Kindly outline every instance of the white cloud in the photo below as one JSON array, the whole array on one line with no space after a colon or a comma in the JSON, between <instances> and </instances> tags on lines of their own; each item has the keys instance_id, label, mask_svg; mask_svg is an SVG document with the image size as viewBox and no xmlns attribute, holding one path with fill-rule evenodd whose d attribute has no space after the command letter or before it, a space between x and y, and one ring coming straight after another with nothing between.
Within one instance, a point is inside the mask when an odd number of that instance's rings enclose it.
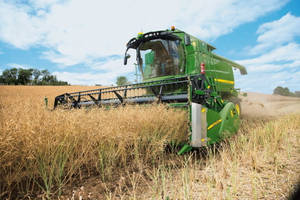
<instances>
[{"instance_id":1,"label":"white cloud","mask_svg":"<svg viewBox=\"0 0 300 200\"><path fill-rule=\"evenodd\" d=\"M261 71L275 69L284 69L288 68L299 67L300 61L300 45L296 43L291 42L291 43L274 48L274 50L268 51L266 53L259 56L255 58L237 61L239 63L246 66L249 71Z\"/></svg>"},{"instance_id":2,"label":"white cloud","mask_svg":"<svg viewBox=\"0 0 300 200\"><path fill-rule=\"evenodd\" d=\"M228 33L241 24L252 21L259 17L279 8L285 4L288 0L267 0L263 1L255 0L242 1L236 0L221 0L213 1L207 0L201 1L195 0L189 1L173 0L159 1L161 0L145 1L128 0L126 1L107 1L87 0L83 1L79 0L67 1L46 0L30 1L31 5L19 4L12 4L0 0L0 39L15 46L15 47L24 49L41 45L49 48L49 52L44 52L43 56L55 63L66 65L72 65L80 63L92 62L94 59L114 55L120 55L124 52L126 42L138 32L142 30L145 32L160 29L166 29L171 25L175 25L187 31L204 39L214 39L221 35ZM32 12L37 14L32 16Z\"/></svg>"},{"instance_id":3,"label":"white cloud","mask_svg":"<svg viewBox=\"0 0 300 200\"><path fill-rule=\"evenodd\" d=\"M74 85L92 85L99 84L108 86L109 85L116 82L116 78L119 76L125 76L127 75L129 79L132 79L129 81L133 81L133 77L129 76L134 72L135 69L133 65L129 63L128 64L127 66L122 66L123 59L117 59L115 60L111 60L107 62L101 63L96 63L91 66L96 72L93 73L89 72L84 73L62 72L54 72L53 74L57 76L59 80L63 80L68 82Z\"/></svg>"},{"instance_id":4,"label":"white cloud","mask_svg":"<svg viewBox=\"0 0 300 200\"><path fill-rule=\"evenodd\" d=\"M257 54L262 52L270 48L274 48L274 46L279 46L287 43L288 42L293 41L295 37L300 36L300 17L298 17L294 16L289 13L288 13L280 19L272 22L266 23L262 25L258 28L257 32L259 35L257 39L258 43L255 47L251 49L251 53L253 54Z\"/></svg>"},{"instance_id":5,"label":"white cloud","mask_svg":"<svg viewBox=\"0 0 300 200\"><path fill-rule=\"evenodd\" d=\"M13 4L6 1L0 0L0 40L19 48L26 49L36 46L40 46L48 48L41 56L64 67L82 63L96 71L96 73L88 72L84 73L54 72L60 80L65 80L73 84L80 84L89 85L100 84L107 85L115 82L116 76L132 73L135 69L123 65L121 59L109 59L102 63L97 60L114 55L123 55L127 41L141 31L146 32L154 30L165 29L172 25L206 40L212 40L220 36L231 32L240 25L255 20L259 17L278 9L286 4L289 0L250 0L246 1L232 0L201 0L182 1L178 0L161 0L145 1L127 0L122 1L74 0L70 1L48 0L29 0L30 4ZM272 83L267 86L256 80L260 77L265 81L285 83L299 83L296 76L288 76L292 81L281 78L275 80L271 75L275 73L280 73L284 68L295 69L299 67L299 45L293 40L299 33L299 18L288 13L279 20L261 25L257 32L258 34L257 44L250 53L256 53L266 49L266 54L250 59L239 61L249 69L249 75L244 77L238 77L238 85L251 90L271 91ZM132 57L129 61L135 61Z\"/></svg>"},{"instance_id":6,"label":"white cloud","mask_svg":"<svg viewBox=\"0 0 300 200\"><path fill-rule=\"evenodd\" d=\"M59 2L62 2L62 0L29 0L30 4L31 5L36 9L44 9L51 6L51 5L55 4Z\"/></svg>"},{"instance_id":7,"label":"white cloud","mask_svg":"<svg viewBox=\"0 0 300 200\"><path fill-rule=\"evenodd\" d=\"M10 63L6 65L11 68L17 68L28 69L33 68L33 67L26 64L20 64L14 63Z\"/></svg>"},{"instance_id":8,"label":"white cloud","mask_svg":"<svg viewBox=\"0 0 300 200\"><path fill-rule=\"evenodd\" d=\"M23 66L19 64L14 63L10 63L6 65L9 67L14 68L23 68Z\"/></svg>"},{"instance_id":9,"label":"white cloud","mask_svg":"<svg viewBox=\"0 0 300 200\"><path fill-rule=\"evenodd\" d=\"M72 55L64 55L56 52L52 50L48 50L50 51L43 52L41 57L44 58L45 58L55 63L59 64L63 66L70 66L75 65L79 63L85 62L89 62L89 60L88 59L83 56L85 55L79 55L75 56L74 54Z\"/></svg>"},{"instance_id":10,"label":"white cloud","mask_svg":"<svg viewBox=\"0 0 300 200\"><path fill-rule=\"evenodd\" d=\"M106 71L109 71L114 72L120 74L129 73L133 71L134 70L132 66L128 65L129 66L122 66L123 64L123 59L119 59L117 60L113 60L103 63L96 63L91 66L94 69Z\"/></svg>"},{"instance_id":11,"label":"white cloud","mask_svg":"<svg viewBox=\"0 0 300 200\"><path fill-rule=\"evenodd\" d=\"M105 73L92 73L88 72L84 73L68 72L54 72L53 75L56 75L59 81L60 80L67 81L67 82L72 84L73 85L94 85L96 84L107 85L107 86L116 81L112 80L114 79L108 78L109 74Z\"/></svg>"},{"instance_id":12,"label":"white cloud","mask_svg":"<svg viewBox=\"0 0 300 200\"><path fill-rule=\"evenodd\" d=\"M236 75L236 83L237 83L236 87L241 88L242 88L242 91L252 91L258 92L267 93L271 94L276 87L279 86L287 87L292 91L299 91L300 89L300 81L299 79L300 75L300 71L294 72L284 71L272 72L260 71L262 72L257 72L249 73L249 74L245 76L241 76L237 74Z\"/></svg>"},{"instance_id":13,"label":"white cloud","mask_svg":"<svg viewBox=\"0 0 300 200\"><path fill-rule=\"evenodd\" d=\"M0 39L5 42L9 43L18 48L25 49L30 47L39 43L43 37L43 33L41 29L41 20L35 17L33 17L28 14L29 8L26 6L19 7L0 1Z\"/></svg>"},{"instance_id":14,"label":"white cloud","mask_svg":"<svg viewBox=\"0 0 300 200\"><path fill-rule=\"evenodd\" d=\"M266 93L271 93L275 87L280 86L289 87L291 91L300 90L300 44L295 41L296 37L300 36L300 17L296 17L288 13L280 19L275 21L263 24L259 27L257 32L258 34L257 44L249 54L254 52L258 53L264 49L264 53L250 59L236 61L246 67L248 71L248 76L241 76L237 74L237 85L245 90L252 91L258 91Z\"/></svg>"},{"instance_id":15,"label":"white cloud","mask_svg":"<svg viewBox=\"0 0 300 200\"><path fill-rule=\"evenodd\" d=\"M269 0L265 1L255 0L242 1L234 0L202 1L195 0L193 1L185 2L185 9L179 15L178 21L185 25L185 29L191 33L193 33L205 39L217 38L217 37L231 32L236 27L247 22L250 22L255 20L259 17L271 11L273 11L281 7L288 2L287 0L281 1L276 1Z\"/></svg>"}]
</instances>

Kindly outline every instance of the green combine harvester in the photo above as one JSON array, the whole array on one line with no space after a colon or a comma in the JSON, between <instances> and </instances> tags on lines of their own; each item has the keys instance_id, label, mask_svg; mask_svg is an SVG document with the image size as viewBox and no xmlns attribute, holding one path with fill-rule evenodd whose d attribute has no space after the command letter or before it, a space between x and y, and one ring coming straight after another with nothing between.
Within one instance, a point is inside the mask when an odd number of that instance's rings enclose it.
<instances>
[{"instance_id":1,"label":"green combine harvester","mask_svg":"<svg viewBox=\"0 0 300 200\"><path fill-rule=\"evenodd\" d=\"M136 59L139 71L143 79L141 83L69 93L62 94L55 98L54 107L73 108L78 108L94 106L103 107L115 106L129 104L150 104L155 102L168 104L170 107L187 109L189 112L190 128L190 132L187 136L187 143L182 145L182 147L178 153L182 154L194 148L198 148L216 143L237 132L240 125L240 116L241 112L240 103L238 96L238 91L234 87L234 79L233 68L239 69L241 74L247 74L246 68L238 64L213 53L214 48L213 46L190 35L173 27L169 30L159 31L144 33L146 34L139 33L137 37L131 39L127 44L124 61L125 66L130 56L127 52L130 48L136 51Z\"/></svg>"}]
</instances>

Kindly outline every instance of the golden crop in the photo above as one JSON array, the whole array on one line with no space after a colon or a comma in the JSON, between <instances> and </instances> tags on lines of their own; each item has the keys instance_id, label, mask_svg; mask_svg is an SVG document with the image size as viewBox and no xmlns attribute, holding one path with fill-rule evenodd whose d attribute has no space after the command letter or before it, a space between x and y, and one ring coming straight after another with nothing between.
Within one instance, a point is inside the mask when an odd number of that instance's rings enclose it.
<instances>
[{"instance_id":1,"label":"golden crop","mask_svg":"<svg viewBox=\"0 0 300 200\"><path fill-rule=\"evenodd\" d=\"M258 119L244 118L239 133L221 144L220 148L208 148L207 154L203 156L197 152L181 156L174 154L166 153L165 148L166 144L186 140L188 127L187 113L182 110L169 109L162 105L117 107L109 109L51 110L55 96L67 92L98 88L96 87L70 86L0 86L0 199L34 199L38 198L65 199L87 198L98 199L196 199L202 198L207 199L279 199L286 198L296 182L300 172L299 145L300 115L296 114L270 120L262 117ZM45 95L50 101L47 109L44 102Z\"/></svg>"},{"instance_id":2,"label":"golden crop","mask_svg":"<svg viewBox=\"0 0 300 200\"><path fill-rule=\"evenodd\" d=\"M51 111L44 106L44 97L49 98L49 107L52 107L54 97L65 92L87 89L82 87L61 86L0 86L0 174L0 196L10 196L14 193L21 194L31 193L40 190L45 192L47 196L51 194L60 194L62 187L74 179L87 174L98 174L103 181L109 181L121 171L129 168L133 170L138 166L156 163L164 153L164 146L171 141L180 141L186 139L187 125L186 111L169 109L161 105L145 106L133 106L114 108L107 110L102 109L60 110Z\"/></svg>"}]
</instances>

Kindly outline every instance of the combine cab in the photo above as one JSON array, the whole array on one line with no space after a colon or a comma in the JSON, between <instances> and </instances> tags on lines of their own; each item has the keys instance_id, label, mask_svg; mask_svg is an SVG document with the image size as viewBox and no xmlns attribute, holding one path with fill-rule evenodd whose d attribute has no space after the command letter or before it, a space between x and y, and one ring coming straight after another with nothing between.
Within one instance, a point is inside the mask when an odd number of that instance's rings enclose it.
<instances>
[{"instance_id":1,"label":"combine cab","mask_svg":"<svg viewBox=\"0 0 300 200\"><path fill-rule=\"evenodd\" d=\"M187 137L189 142L183 145L182 149L177 153L182 154L194 148L205 146L215 143L237 132L240 124L240 107L237 90L234 87L234 77L232 68L238 68L242 74L247 74L246 69L242 66L213 53L214 47L184 32L172 27L170 30L151 32L140 34L128 42L124 60L125 66L129 57L128 50L132 49L136 51L136 58L139 70L143 78L143 82L135 84L69 93L62 94L55 98L54 108L58 107L71 108L79 108L92 106L105 107L129 104L149 104L155 102L168 104L173 107L179 107L188 109L190 118L190 133Z\"/></svg>"}]
</instances>

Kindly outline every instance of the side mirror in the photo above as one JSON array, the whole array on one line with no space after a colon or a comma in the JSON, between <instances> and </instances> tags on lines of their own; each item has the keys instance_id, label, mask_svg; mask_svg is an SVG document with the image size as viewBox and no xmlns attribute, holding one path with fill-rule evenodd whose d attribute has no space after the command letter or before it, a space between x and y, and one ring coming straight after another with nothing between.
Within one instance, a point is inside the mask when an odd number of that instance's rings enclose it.
<instances>
[{"instance_id":1,"label":"side mirror","mask_svg":"<svg viewBox=\"0 0 300 200\"><path fill-rule=\"evenodd\" d=\"M127 65L127 60L131 57L129 53L128 55L126 52L124 59L124 65Z\"/></svg>"},{"instance_id":2,"label":"side mirror","mask_svg":"<svg viewBox=\"0 0 300 200\"><path fill-rule=\"evenodd\" d=\"M191 44L191 40L189 35L187 34L185 34L184 37L184 42L186 46Z\"/></svg>"}]
</instances>

